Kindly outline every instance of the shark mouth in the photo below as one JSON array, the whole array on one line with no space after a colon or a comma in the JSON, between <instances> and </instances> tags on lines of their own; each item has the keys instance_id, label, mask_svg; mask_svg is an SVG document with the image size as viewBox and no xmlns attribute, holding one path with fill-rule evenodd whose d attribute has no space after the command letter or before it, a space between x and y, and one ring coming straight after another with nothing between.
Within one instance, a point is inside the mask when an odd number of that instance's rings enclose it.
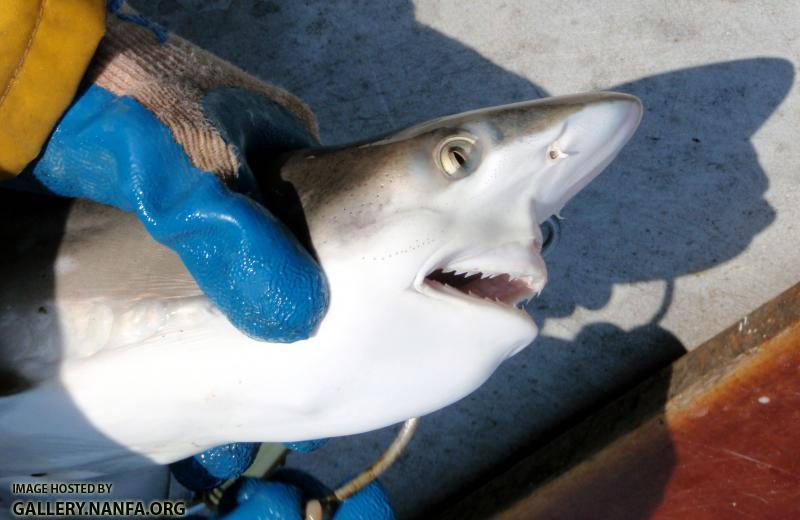
<instances>
[{"instance_id":1,"label":"shark mouth","mask_svg":"<svg viewBox=\"0 0 800 520\"><path fill-rule=\"evenodd\" d=\"M493 274L486 274L482 272L472 273L460 273L453 271L446 272L442 269L437 269L425 277L426 284L436 283L453 288L468 296L482 299L517 307L525 305L540 292L532 276L515 277L507 273Z\"/></svg>"},{"instance_id":2,"label":"shark mouth","mask_svg":"<svg viewBox=\"0 0 800 520\"><path fill-rule=\"evenodd\" d=\"M452 296L501 305L509 308L522 307L541 292L546 282L546 268L535 244L511 243L475 254L449 261L444 266L442 261L424 276L420 285L438 295Z\"/></svg>"}]
</instances>

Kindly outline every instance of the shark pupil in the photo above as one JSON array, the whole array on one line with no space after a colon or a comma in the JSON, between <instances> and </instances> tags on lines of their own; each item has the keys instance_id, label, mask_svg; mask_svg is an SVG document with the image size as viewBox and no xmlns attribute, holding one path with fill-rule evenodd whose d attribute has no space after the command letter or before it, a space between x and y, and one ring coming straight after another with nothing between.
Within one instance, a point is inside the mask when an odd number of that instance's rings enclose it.
<instances>
[{"instance_id":1,"label":"shark pupil","mask_svg":"<svg viewBox=\"0 0 800 520\"><path fill-rule=\"evenodd\" d=\"M451 155L458 164L458 165L462 167L466 164L467 160L464 152L461 148L455 147L451 151Z\"/></svg>"}]
</instances>

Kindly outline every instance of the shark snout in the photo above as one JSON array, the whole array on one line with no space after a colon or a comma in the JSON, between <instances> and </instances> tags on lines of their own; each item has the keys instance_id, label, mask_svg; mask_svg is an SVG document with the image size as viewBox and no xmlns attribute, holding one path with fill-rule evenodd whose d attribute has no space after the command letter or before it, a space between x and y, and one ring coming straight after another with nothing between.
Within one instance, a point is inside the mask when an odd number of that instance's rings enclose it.
<instances>
[{"instance_id":1,"label":"shark snout","mask_svg":"<svg viewBox=\"0 0 800 520\"><path fill-rule=\"evenodd\" d=\"M534 186L533 200L540 222L558 213L567 202L608 166L636 131L643 113L641 102L635 97L627 94L603 92L557 99L565 106L574 108L551 128L552 136L543 146L547 146L544 163L531 174ZM541 155L541 150L537 149L534 153Z\"/></svg>"},{"instance_id":2,"label":"shark snout","mask_svg":"<svg viewBox=\"0 0 800 520\"><path fill-rule=\"evenodd\" d=\"M638 98L627 94L615 93L603 93L598 99L587 103L585 107L567 120L563 138L567 149L571 149L575 152L592 154L599 159L613 159L622 147L630 139L637 128L641 119L643 111L642 105Z\"/></svg>"}]
</instances>

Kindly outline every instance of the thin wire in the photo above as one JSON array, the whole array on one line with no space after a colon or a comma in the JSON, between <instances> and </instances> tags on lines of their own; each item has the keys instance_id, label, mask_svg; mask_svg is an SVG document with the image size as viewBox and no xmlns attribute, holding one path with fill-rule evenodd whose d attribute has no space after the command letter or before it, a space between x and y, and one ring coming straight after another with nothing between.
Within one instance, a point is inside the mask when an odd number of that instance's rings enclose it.
<instances>
[{"instance_id":1,"label":"thin wire","mask_svg":"<svg viewBox=\"0 0 800 520\"><path fill-rule=\"evenodd\" d=\"M395 438L387 448L369 467L354 478L338 488L331 494L323 498L309 501L306 507L306 520L323 520L325 507L347 499L374 481L398 459L413 436L419 423L419 418L411 418L404 422Z\"/></svg>"},{"instance_id":2,"label":"thin wire","mask_svg":"<svg viewBox=\"0 0 800 520\"><path fill-rule=\"evenodd\" d=\"M336 489L332 495L339 501L343 501L350 497L362 489L375 480L396 461L410 441L417 428L419 422L419 418L413 418L404 422L396 437L386 450L373 462L373 464L356 477L342 486Z\"/></svg>"}]
</instances>

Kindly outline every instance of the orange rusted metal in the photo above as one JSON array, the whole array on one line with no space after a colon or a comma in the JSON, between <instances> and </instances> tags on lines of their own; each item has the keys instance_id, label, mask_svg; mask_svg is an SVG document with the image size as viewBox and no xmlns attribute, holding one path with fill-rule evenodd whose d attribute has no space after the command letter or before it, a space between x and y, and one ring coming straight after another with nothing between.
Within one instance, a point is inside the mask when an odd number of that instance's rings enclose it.
<instances>
[{"instance_id":1,"label":"orange rusted metal","mask_svg":"<svg viewBox=\"0 0 800 520\"><path fill-rule=\"evenodd\" d=\"M561 519L725 519L729 518L800 519L800 283L684 357L663 372L539 450L520 460L515 466L497 476L461 501L441 510L444 518Z\"/></svg>"}]
</instances>

